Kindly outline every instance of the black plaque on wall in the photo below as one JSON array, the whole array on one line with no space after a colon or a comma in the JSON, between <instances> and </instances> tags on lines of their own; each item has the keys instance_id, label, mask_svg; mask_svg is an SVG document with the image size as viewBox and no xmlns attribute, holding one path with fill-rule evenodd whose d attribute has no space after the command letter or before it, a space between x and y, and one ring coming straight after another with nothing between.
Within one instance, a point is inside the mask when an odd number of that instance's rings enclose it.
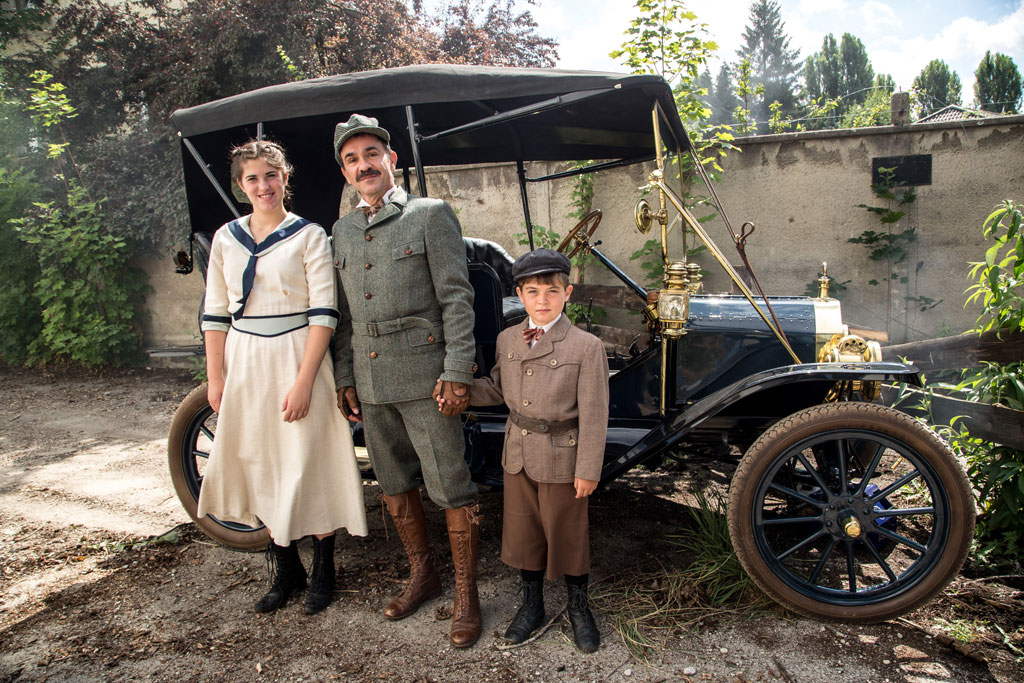
<instances>
[{"instance_id":1,"label":"black plaque on wall","mask_svg":"<svg viewBox=\"0 0 1024 683\"><path fill-rule=\"evenodd\" d=\"M894 168L895 172L892 183L896 185L911 186L930 185L932 181L932 155L915 155L884 157L877 157L872 159L872 183L877 184L881 182L881 178L879 174L879 168Z\"/></svg>"}]
</instances>

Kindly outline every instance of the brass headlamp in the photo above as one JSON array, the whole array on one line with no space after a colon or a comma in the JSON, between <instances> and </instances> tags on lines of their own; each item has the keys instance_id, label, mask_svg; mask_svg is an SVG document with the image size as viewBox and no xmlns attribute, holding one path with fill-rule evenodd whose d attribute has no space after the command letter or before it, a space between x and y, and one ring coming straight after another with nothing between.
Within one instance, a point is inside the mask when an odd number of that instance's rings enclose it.
<instances>
[{"instance_id":1,"label":"brass headlamp","mask_svg":"<svg viewBox=\"0 0 1024 683\"><path fill-rule=\"evenodd\" d=\"M658 317L661 324L663 335L670 338L678 338L686 334L684 326L689 316L689 299L690 295L686 264L681 261L675 261L666 266L664 278L664 288L658 293Z\"/></svg>"}]
</instances>

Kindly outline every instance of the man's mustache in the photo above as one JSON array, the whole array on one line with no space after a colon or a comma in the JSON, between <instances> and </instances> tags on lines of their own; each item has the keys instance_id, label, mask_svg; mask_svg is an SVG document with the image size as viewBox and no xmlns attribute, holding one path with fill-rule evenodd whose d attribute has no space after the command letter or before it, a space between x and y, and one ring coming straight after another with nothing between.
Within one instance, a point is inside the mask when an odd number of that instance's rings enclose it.
<instances>
[{"instance_id":1,"label":"man's mustache","mask_svg":"<svg viewBox=\"0 0 1024 683\"><path fill-rule=\"evenodd\" d=\"M357 176L357 182L365 178L370 177L374 177L382 174L378 171L370 169L360 172Z\"/></svg>"}]
</instances>

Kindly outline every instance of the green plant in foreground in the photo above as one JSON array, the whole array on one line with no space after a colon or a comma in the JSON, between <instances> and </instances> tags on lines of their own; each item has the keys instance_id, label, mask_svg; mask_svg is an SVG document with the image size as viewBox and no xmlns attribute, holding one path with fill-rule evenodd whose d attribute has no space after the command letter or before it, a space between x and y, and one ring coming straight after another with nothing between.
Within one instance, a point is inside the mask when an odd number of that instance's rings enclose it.
<instances>
[{"instance_id":1,"label":"green plant in foreground","mask_svg":"<svg viewBox=\"0 0 1024 683\"><path fill-rule=\"evenodd\" d=\"M635 658L643 660L669 635L681 636L698 627L707 619L733 615L742 616L766 608L771 604L756 588L744 572L734 552L729 538L724 501L719 497L710 499L702 492L694 492L698 508L689 510L695 526L667 539L677 551L671 560L685 566L681 569L662 566L655 572L633 572L609 585L598 584L592 594L600 609L611 621L626 647Z\"/></svg>"},{"instance_id":2,"label":"green plant in foreground","mask_svg":"<svg viewBox=\"0 0 1024 683\"><path fill-rule=\"evenodd\" d=\"M148 288L140 271L126 266L126 246L125 241L104 231L101 203L89 200L84 189L75 180L69 180L66 203L36 202L27 216L11 221L20 239L32 249L40 268L39 276L33 288L33 296L41 309L42 323L39 335L28 346L29 361L40 363L57 360L70 360L91 368L111 363L121 365L135 361L140 348L141 334L138 315Z\"/></svg>"},{"instance_id":3,"label":"green plant in foreground","mask_svg":"<svg viewBox=\"0 0 1024 683\"><path fill-rule=\"evenodd\" d=\"M757 590L740 563L733 547L728 527L725 502L720 495L710 500L704 492L698 490L693 493L698 507L688 509L695 527L681 532L678 536L670 537L670 542L681 547L692 558L691 563L682 573L685 578L700 586L713 606L721 606L731 601L744 599Z\"/></svg>"}]
</instances>

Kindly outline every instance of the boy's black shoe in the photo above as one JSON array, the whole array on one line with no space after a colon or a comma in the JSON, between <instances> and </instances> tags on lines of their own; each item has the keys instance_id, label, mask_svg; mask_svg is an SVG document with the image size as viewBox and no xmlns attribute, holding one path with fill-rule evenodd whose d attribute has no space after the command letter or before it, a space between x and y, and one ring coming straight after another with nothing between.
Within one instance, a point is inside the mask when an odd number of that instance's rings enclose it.
<instances>
[{"instance_id":1,"label":"boy's black shoe","mask_svg":"<svg viewBox=\"0 0 1024 683\"><path fill-rule=\"evenodd\" d=\"M568 584L568 603L567 610L573 630L574 640L578 649L585 653L591 653L597 650L600 644L600 635L592 613L589 607L587 588L585 584L581 586Z\"/></svg>"},{"instance_id":2,"label":"boy's black shoe","mask_svg":"<svg viewBox=\"0 0 1024 683\"><path fill-rule=\"evenodd\" d=\"M307 587L307 575L301 563L296 544L293 540L288 546L280 546L271 542L267 551L268 567L271 571L271 586L269 590L255 605L255 612L264 613L275 611L284 605L292 594Z\"/></svg>"},{"instance_id":3,"label":"boy's black shoe","mask_svg":"<svg viewBox=\"0 0 1024 683\"><path fill-rule=\"evenodd\" d=\"M543 599L543 579L534 581L523 581L520 591L523 595L523 600L521 605L507 629L504 635L505 640L515 644L522 643L545 622L545 613Z\"/></svg>"}]
</instances>

